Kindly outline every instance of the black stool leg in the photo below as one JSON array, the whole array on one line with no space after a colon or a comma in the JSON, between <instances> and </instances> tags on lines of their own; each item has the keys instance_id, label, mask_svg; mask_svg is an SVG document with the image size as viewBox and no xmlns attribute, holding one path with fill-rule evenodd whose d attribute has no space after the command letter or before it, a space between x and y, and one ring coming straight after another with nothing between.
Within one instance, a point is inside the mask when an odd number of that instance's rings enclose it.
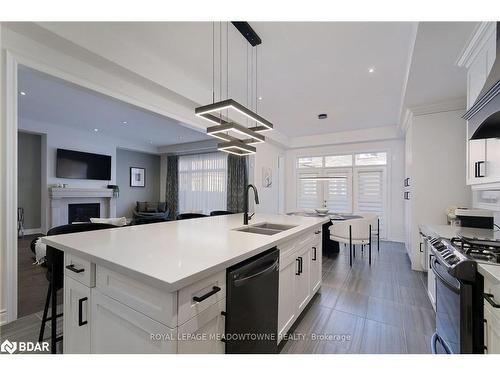
<instances>
[{"instance_id":1,"label":"black stool leg","mask_svg":"<svg viewBox=\"0 0 500 375\"><path fill-rule=\"evenodd\" d=\"M349 238L350 254L350 267L352 267L352 237L351 226L349 226Z\"/></svg>"},{"instance_id":2,"label":"black stool leg","mask_svg":"<svg viewBox=\"0 0 500 375\"><path fill-rule=\"evenodd\" d=\"M353 248L353 258L355 258L356 254L356 246L354 243Z\"/></svg>"},{"instance_id":3,"label":"black stool leg","mask_svg":"<svg viewBox=\"0 0 500 375\"><path fill-rule=\"evenodd\" d=\"M51 353L56 355L56 340L57 330L56 332L57 324L57 290L54 286L55 286L55 273L54 266L52 266L51 279L51 284L53 287L51 289L52 294L51 323Z\"/></svg>"},{"instance_id":4,"label":"black stool leg","mask_svg":"<svg viewBox=\"0 0 500 375\"><path fill-rule=\"evenodd\" d=\"M371 251L372 237L371 233L372 229L371 225L369 225L369 242L368 246L369 250L369 264L371 267Z\"/></svg>"},{"instance_id":5,"label":"black stool leg","mask_svg":"<svg viewBox=\"0 0 500 375\"><path fill-rule=\"evenodd\" d=\"M52 285L50 282L49 285L46 300L42 319L42 323L40 328L39 339L38 341L41 342L43 341L44 332L47 319L47 316L50 302Z\"/></svg>"},{"instance_id":6,"label":"black stool leg","mask_svg":"<svg viewBox=\"0 0 500 375\"><path fill-rule=\"evenodd\" d=\"M379 253L380 247L379 243L380 237L380 224L379 226L380 222L378 218L377 220L377 250Z\"/></svg>"}]
</instances>

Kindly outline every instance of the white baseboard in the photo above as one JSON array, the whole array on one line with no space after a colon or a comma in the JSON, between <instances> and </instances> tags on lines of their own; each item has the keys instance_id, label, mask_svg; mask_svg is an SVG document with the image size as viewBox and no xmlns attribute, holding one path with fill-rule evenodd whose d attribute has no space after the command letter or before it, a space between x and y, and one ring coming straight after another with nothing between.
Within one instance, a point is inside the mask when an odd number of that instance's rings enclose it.
<instances>
[{"instance_id":1,"label":"white baseboard","mask_svg":"<svg viewBox=\"0 0 500 375\"><path fill-rule=\"evenodd\" d=\"M29 235L41 233L45 233L42 230L42 228L35 228L31 229L24 229L24 235Z\"/></svg>"},{"instance_id":2,"label":"white baseboard","mask_svg":"<svg viewBox=\"0 0 500 375\"><path fill-rule=\"evenodd\" d=\"M8 323L7 314L7 313L6 309L2 309L4 310L0 310L0 326L1 326Z\"/></svg>"}]
</instances>

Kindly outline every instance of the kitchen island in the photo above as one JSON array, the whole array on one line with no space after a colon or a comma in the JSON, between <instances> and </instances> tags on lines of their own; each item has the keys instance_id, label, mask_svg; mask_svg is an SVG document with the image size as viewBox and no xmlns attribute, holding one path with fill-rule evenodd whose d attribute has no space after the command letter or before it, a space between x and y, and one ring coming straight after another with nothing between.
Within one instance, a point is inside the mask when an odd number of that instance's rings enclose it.
<instances>
[{"instance_id":1,"label":"kitchen island","mask_svg":"<svg viewBox=\"0 0 500 375\"><path fill-rule=\"evenodd\" d=\"M329 218L300 217L280 215L256 214L250 224L251 228L263 222L292 227L270 235L238 231L244 228L241 214L220 216L45 237L41 240L46 244L64 252L64 336L63 347L65 353L224 353L224 343L220 339L224 332L224 315L226 299L226 269L238 263L275 247L279 248L279 295L277 332L280 338L286 333L321 286L321 227ZM192 298L208 295L212 290L218 290L198 303ZM296 272L297 258L301 258L301 272Z\"/></svg>"}]
</instances>

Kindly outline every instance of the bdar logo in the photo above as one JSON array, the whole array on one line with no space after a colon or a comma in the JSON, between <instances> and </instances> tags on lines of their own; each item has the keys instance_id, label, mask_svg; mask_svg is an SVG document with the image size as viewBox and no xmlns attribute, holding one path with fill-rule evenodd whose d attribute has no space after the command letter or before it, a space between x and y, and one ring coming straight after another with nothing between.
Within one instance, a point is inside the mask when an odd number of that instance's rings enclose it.
<instances>
[{"instance_id":1,"label":"bdar logo","mask_svg":"<svg viewBox=\"0 0 500 375\"><path fill-rule=\"evenodd\" d=\"M12 354L16 351L17 347L17 343L15 342L10 342L9 340L5 340L0 346L0 351L3 352L7 352L11 354Z\"/></svg>"}]
</instances>

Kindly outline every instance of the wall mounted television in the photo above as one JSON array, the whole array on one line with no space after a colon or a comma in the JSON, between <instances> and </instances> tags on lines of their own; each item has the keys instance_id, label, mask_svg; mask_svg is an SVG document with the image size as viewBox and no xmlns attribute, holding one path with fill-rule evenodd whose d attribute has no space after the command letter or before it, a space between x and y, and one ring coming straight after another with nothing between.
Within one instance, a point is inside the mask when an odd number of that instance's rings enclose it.
<instances>
[{"instance_id":1,"label":"wall mounted television","mask_svg":"<svg viewBox=\"0 0 500 375\"><path fill-rule=\"evenodd\" d=\"M107 155L96 154L62 149L57 149L56 166L56 177L60 178L79 179L104 180L111 181L111 156Z\"/></svg>"}]
</instances>

